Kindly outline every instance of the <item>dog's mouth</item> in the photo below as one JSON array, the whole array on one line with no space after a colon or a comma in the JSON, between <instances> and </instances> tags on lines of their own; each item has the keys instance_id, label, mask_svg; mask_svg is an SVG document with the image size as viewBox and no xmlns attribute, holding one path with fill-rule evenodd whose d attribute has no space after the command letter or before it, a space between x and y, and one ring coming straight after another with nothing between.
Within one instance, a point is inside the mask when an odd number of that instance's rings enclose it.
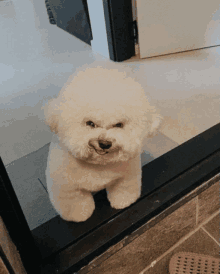
<instances>
[{"instance_id":1,"label":"dog's mouth","mask_svg":"<svg viewBox=\"0 0 220 274\"><path fill-rule=\"evenodd\" d=\"M102 155L108 154L110 152L108 151L102 150L98 150L94 148L94 150L95 150L97 154Z\"/></svg>"},{"instance_id":2,"label":"dog's mouth","mask_svg":"<svg viewBox=\"0 0 220 274\"><path fill-rule=\"evenodd\" d=\"M90 144L89 147L90 149L94 150L97 154L102 156L107 154L111 154L116 152L119 151L120 148L118 146L114 147L111 147L111 149L99 149L101 148L94 146L96 145Z\"/></svg>"},{"instance_id":3,"label":"dog's mouth","mask_svg":"<svg viewBox=\"0 0 220 274\"><path fill-rule=\"evenodd\" d=\"M94 147L93 147L96 153L100 155L104 155L109 153L109 151L104 149L97 149Z\"/></svg>"},{"instance_id":4,"label":"dog's mouth","mask_svg":"<svg viewBox=\"0 0 220 274\"><path fill-rule=\"evenodd\" d=\"M90 148L94 149L95 152L99 155L104 155L110 153L111 151L103 149L98 149L94 146L90 145Z\"/></svg>"},{"instance_id":5,"label":"dog's mouth","mask_svg":"<svg viewBox=\"0 0 220 274\"><path fill-rule=\"evenodd\" d=\"M104 155L108 153L109 152L103 149L100 150L96 149L96 147L95 146L90 144L89 148L90 146L90 149L94 149L95 152L100 155Z\"/></svg>"}]
</instances>

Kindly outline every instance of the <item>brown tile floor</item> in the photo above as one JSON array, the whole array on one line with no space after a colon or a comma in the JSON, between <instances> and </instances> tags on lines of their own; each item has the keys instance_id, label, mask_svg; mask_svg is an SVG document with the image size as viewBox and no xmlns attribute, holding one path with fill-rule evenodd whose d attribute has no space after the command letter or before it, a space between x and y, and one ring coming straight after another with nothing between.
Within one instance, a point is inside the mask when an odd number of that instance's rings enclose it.
<instances>
[{"instance_id":1,"label":"brown tile floor","mask_svg":"<svg viewBox=\"0 0 220 274\"><path fill-rule=\"evenodd\" d=\"M159 261L155 263L153 267L148 267L138 274L169 274L169 262L172 256L177 253L185 251L186 252L191 252L200 254L209 255L214 257L219 258L220 252L219 228L220 217L219 212L216 212L210 221L200 227L197 231L178 245L171 251L164 254Z\"/></svg>"},{"instance_id":2,"label":"brown tile floor","mask_svg":"<svg viewBox=\"0 0 220 274\"><path fill-rule=\"evenodd\" d=\"M3 274L9 274L9 272L8 272L6 267L2 259L0 257L0 273Z\"/></svg>"}]
</instances>

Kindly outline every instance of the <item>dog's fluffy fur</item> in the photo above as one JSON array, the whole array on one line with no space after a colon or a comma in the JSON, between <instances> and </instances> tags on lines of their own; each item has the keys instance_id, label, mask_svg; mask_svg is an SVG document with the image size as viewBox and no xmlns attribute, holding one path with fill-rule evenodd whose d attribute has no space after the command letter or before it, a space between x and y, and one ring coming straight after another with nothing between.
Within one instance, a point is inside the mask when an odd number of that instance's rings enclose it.
<instances>
[{"instance_id":1,"label":"dog's fluffy fur","mask_svg":"<svg viewBox=\"0 0 220 274\"><path fill-rule=\"evenodd\" d=\"M46 122L50 127L51 131L55 133L50 146L46 174L47 183L50 200L55 208L64 220L79 222L87 220L92 214L95 208L92 193L106 188L108 200L113 208L120 209L127 207L136 201L141 196L141 154L144 137L153 135L157 130L161 122L161 116L156 113L154 108L150 105L140 84L116 69L105 69L101 67L89 68L78 72L74 78L68 82L60 92L57 98L51 100L45 107Z\"/></svg>"}]
</instances>

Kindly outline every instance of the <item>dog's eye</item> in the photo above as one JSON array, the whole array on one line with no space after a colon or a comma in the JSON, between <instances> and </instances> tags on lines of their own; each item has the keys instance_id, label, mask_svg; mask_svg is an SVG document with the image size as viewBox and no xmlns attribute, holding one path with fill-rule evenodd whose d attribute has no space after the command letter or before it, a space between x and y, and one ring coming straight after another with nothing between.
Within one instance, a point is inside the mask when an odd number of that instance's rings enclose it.
<instances>
[{"instance_id":1,"label":"dog's eye","mask_svg":"<svg viewBox=\"0 0 220 274\"><path fill-rule=\"evenodd\" d=\"M117 127L123 128L121 127L123 127L123 123L118 123L114 126Z\"/></svg>"},{"instance_id":2,"label":"dog's eye","mask_svg":"<svg viewBox=\"0 0 220 274\"><path fill-rule=\"evenodd\" d=\"M87 125L95 128L95 124L91 121L87 121L86 124Z\"/></svg>"}]
</instances>

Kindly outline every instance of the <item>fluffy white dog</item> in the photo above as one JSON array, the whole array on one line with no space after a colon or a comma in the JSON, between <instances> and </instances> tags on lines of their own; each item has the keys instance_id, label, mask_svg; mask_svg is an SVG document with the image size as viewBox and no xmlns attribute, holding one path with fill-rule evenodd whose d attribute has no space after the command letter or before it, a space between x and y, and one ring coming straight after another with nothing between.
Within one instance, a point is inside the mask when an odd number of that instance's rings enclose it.
<instances>
[{"instance_id":1,"label":"fluffy white dog","mask_svg":"<svg viewBox=\"0 0 220 274\"><path fill-rule=\"evenodd\" d=\"M93 213L95 205L92 193L106 188L108 200L113 208L122 209L129 206L141 196L141 156L144 137L153 135L157 130L161 122L161 116L156 113L154 108L150 105L140 84L116 69L106 69L98 66L97 68L90 68L80 71L73 79L69 80L56 98L49 101L45 108L46 121L54 135L50 145L46 173L47 184L50 199L53 205L62 218L69 221L81 222L87 220Z\"/></svg>"}]
</instances>

